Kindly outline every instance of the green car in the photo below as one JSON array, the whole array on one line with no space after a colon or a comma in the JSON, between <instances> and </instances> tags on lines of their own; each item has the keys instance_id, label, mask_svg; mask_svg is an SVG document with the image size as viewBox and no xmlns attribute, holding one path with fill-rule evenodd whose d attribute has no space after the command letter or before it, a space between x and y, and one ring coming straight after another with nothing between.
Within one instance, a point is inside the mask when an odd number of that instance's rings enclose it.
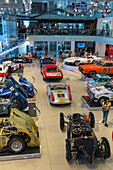
<instances>
[{"instance_id":1,"label":"green car","mask_svg":"<svg viewBox=\"0 0 113 170\"><path fill-rule=\"evenodd\" d=\"M36 147L40 145L39 135L38 128L38 127L35 122L36 122L37 119L35 118L34 120L28 115L23 112L22 112L15 108L11 108L10 112L10 116L8 117L4 117L0 118L0 149L2 150L6 149L14 153L18 153L24 150L26 146L29 147Z\"/></svg>"}]
</instances>

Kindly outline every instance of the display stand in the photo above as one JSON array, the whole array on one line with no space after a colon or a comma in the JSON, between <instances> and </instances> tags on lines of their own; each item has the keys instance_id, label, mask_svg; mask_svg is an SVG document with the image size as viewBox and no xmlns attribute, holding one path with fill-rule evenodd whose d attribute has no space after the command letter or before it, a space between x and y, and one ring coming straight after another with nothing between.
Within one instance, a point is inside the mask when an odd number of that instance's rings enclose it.
<instances>
[{"instance_id":1,"label":"display stand","mask_svg":"<svg viewBox=\"0 0 113 170\"><path fill-rule=\"evenodd\" d=\"M2 152L0 152L0 161L6 161L13 160L26 159L37 158L41 158L41 146L37 147L26 147L26 149L22 152L18 154L14 154L8 151Z\"/></svg>"},{"instance_id":2,"label":"display stand","mask_svg":"<svg viewBox=\"0 0 113 170\"><path fill-rule=\"evenodd\" d=\"M90 96L82 96L81 99L86 105L86 108L87 106L88 110L93 111L98 110L102 110L102 105L98 103L96 103L92 101L91 100L89 97ZM111 102L111 109L113 109L113 102Z\"/></svg>"},{"instance_id":3,"label":"display stand","mask_svg":"<svg viewBox=\"0 0 113 170\"><path fill-rule=\"evenodd\" d=\"M78 68L78 66L70 66L63 63L63 68L67 70L78 71L79 71Z\"/></svg>"}]
</instances>

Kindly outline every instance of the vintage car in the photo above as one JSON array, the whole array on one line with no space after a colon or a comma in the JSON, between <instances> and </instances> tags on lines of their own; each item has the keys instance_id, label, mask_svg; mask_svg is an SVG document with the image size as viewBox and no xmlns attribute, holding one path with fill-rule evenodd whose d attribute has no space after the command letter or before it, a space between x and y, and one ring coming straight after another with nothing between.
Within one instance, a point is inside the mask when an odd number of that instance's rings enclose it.
<instances>
[{"instance_id":1,"label":"vintage car","mask_svg":"<svg viewBox=\"0 0 113 170\"><path fill-rule=\"evenodd\" d=\"M48 85L47 86L47 93L49 97L49 100L50 104L71 104L71 99L72 101L70 86L65 84L50 84Z\"/></svg>"},{"instance_id":2,"label":"vintage car","mask_svg":"<svg viewBox=\"0 0 113 170\"><path fill-rule=\"evenodd\" d=\"M69 54L70 50L64 50L64 58L68 58L69 56ZM73 53L71 51L71 57L73 57Z\"/></svg>"},{"instance_id":3,"label":"vintage car","mask_svg":"<svg viewBox=\"0 0 113 170\"><path fill-rule=\"evenodd\" d=\"M14 63L11 61L5 61L2 63L10 68L12 69L8 72L13 72L20 68L22 66L24 66L20 63Z\"/></svg>"},{"instance_id":4,"label":"vintage car","mask_svg":"<svg viewBox=\"0 0 113 170\"><path fill-rule=\"evenodd\" d=\"M88 90L88 94L91 100L97 103L103 104L101 103L106 99L110 99L108 100L113 101L113 82L110 82L104 85L105 86L93 87Z\"/></svg>"},{"instance_id":5,"label":"vintage car","mask_svg":"<svg viewBox=\"0 0 113 170\"><path fill-rule=\"evenodd\" d=\"M84 57L73 57L65 59L63 65L76 66L80 66L78 65L90 63L92 64L97 62L98 61L102 60L103 59L95 56L86 56Z\"/></svg>"},{"instance_id":6,"label":"vintage car","mask_svg":"<svg viewBox=\"0 0 113 170\"><path fill-rule=\"evenodd\" d=\"M21 56L12 57L8 57L4 58L4 61L11 61L15 63L32 63L32 59L30 59L20 55Z\"/></svg>"},{"instance_id":7,"label":"vintage car","mask_svg":"<svg viewBox=\"0 0 113 170\"><path fill-rule=\"evenodd\" d=\"M12 108L8 110L8 115L0 112L0 150L1 152L5 150L7 150L16 154L21 152L27 147L38 147L40 144L39 133L38 128L35 122L38 119L36 119L33 121L30 116L22 112L15 108Z\"/></svg>"},{"instance_id":8,"label":"vintage car","mask_svg":"<svg viewBox=\"0 0 113 170\"><path fill-rule=\"evenodd\" d=\"M51 65L44 65L42 68L42 74L44 82L46 80L59 80L63 79L63 74L61 70L59 69L57 65L49 64Z\"/></svg>"},{"instance_id":9,"label":"vintage car","mask_svg":"<svg viewBox=\"0 0 113 170\"><path fill-rule=\"evenodd\" d=\"M93 162L95 158L101 158L105 159L109 158L111 154L110 149L110 147L108 139L104 137L101 138L101 140L98 140L92 128L94 128L95 124L95 120L94 116L92 112L89 112L89 115L82 115L78 113L73 113L75 114L71 115L70 114L67 116L62 113L60 113L60 128L63 132L64 130L65 125L67 125L67 137L65 141L66 141L66 157L67 161L73 160L73 159L77 160L79 159L83 159L91 163ZM68 118L66 122L64 118Z\"/></svg>"},{"instance_id":10,"label":"vintage car","mask_svg":"<svg viewBox=\"0 0 113 170\"><path fill-rule=\"evenodd\" d=\"M56 60L52 60L54 59L51 57L42 57L40 60L40 65L41 69L44 65L52 64L56 64Z\"/></svg>"},{"instance_id":11,"label":"vintage car","mask_svg":"<svg viewBox=\"0 0 113 170\"><path fill-rule=\"evenodd\" d=\"M79 70L83 75L87 75L88 77L92 77L96 75L97 74L104 74L113 75L113 61L103 60L100 61L95 64L90 64L92 65L88 64L89 65L85 64L87 65L81 65L79 66Z\"/></svg>"},{"instance_id":12,"label":"vintage car","mask_svg":"<svg viewBox=\"0 0 113 170\"><path fill-rule=\"evenodd\" d=\"M108 75L100 74L95 74L97 75L93 77L87 84L87 89L91 88L92 87L104 85L109 82L111 81L111 79Z\"/></svg>"}]
</instances>

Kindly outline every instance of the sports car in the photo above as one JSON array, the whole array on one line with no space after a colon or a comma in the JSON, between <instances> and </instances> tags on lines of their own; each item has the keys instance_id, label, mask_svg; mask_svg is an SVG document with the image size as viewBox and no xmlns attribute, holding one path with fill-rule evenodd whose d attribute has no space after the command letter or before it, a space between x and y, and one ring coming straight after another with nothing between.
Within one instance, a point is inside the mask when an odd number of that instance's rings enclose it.
<instances>
[{"instance_id":1,"label":"sports car","mask_svg":"<svg viewBox=\"0 0 113 170\"><path fill-rule=\"evenodd\" d=\"M67 137L65 141L66 143L66 157L67 161L73 160L73 159L77 160L79 159L83 159L91 163L92 163L95 158L101 158L105 159L109 158L111 154L110 149L110 147L108 139L104 137L101 138L101 140L98 140L92 128L94 128L95 124L95 120L94 116L92 112L89 112L89 115L82 115L78 113L75 113L72 115L65 116L63 113L60 113L60 128L63 132L65 124L67 125ZM66 121L65 122L64 117L67 118L68 121Z\"/></svg>"},{"instance_id":2,"label":"sports car","mask_svg":"<svg viewBox=\"0 0 113 170\"><path fill-rule=\"evenodd\" d=\"M70 86L65 84L50 84L48 85L47 86L47 93L49 97L49 100L50 104L71 104L71 99L72 101Z\"/></svg>"},{"instance_id":3,"label":"sports car","mask_svg":"<svg viewBox=\"0 0 113 170\"><path fill-rule=\"evenodd\" d=\"M51 65L46 65L42 67L42 73L43 79L44 81L49 80L59 80L63 79L63 74L61 70L59 69L57 65L49 64Z\"/></svg>"},{"instance_id":4,"label":"sports car","mask_svg":"<svg viewBox=\"0 0 113 170\"><path fill-rule=\"evenodd\" d=\"M87 84L87 88L90 89L88 88L99 86L104 85L109 82L111 81L111 79L108 75L100 74L95 74L97 75L93 77Z\"/></svg>"},{"instance_id":5,"label":"sports car","mask_svg":"<svg viewBox=\"0 0 113 170\"><path fill-rule=\"evenodd\" d=\"M9 108L8 112L9 114L7 115L0 112L0 150L1 152L5 150L7 150L14 153L19 153L23 151L26 147L38 147L40 144L40 142L38 128L35 122L36 120L36 119L33 121L30 116L22 112L15 108L11 108L11 111Z\"/></svg>"},{"instance_id":6,"label":"sports car","mask_svg":"<svg viewBox=\"0 0 113 170\"><path fill-rule=\"evenodd\" d=\"M44 65L47 65L50 64L48 65L52 64L56 64L56 60L52 60L54 59L51 57L42 57L40 60L40 65L41 69Z\"/></svg>"},{"instance_id":7,"label":"sports car","mask_svg":"<svg viewBox=\"0 0 113 170\"><path fill-rule=\"evenodd\" d=\"M92 64L96 63L96 62L101 60L103 58L101 58L94 56L87 56L83 58L81 57L73 57L65 59L63 65L76 66L80 66L78 65L90 63Z\"/></svg>"},{"instance_id":8,"label":"sports car","mask_svg":"<svg viewBox=\"0 0 113 170\"><path fill-rule=\"evenodd\" d=\"M27 58L29 59L25 58L27 57L22 56L18 56L16 57L8 57L4 58L4 61L11 61L15 63L32 63L32 59Z\"/></svg>"},{"instance_id":9,"label":"sports car","mask_svg":"<svg viewBox=\"0 0 113 170\"><path fill-rule=\"evenodd\" d=\"M108 100L113 101L113 82L110 82L104 85L105 86L93 87L88 90L88 94L91 100L97 103L103 104L101 103L105 100L103 99L110 99Z\"/></svg>"}]
</instances>

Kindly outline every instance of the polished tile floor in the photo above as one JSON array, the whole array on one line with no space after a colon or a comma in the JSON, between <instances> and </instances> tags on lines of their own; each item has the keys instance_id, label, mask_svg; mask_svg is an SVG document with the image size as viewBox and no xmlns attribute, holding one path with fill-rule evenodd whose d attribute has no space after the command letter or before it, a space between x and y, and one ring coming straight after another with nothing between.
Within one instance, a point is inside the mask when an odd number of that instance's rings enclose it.
<instances>
[{"instance_id":1,"label":"polished tile floor","mask_svg":"<svg viewBox=\"0 0 113 170\"><path fill-rule=\"evenodd\" d=\"M38 93L36 97L37 101L37 105L41 111L41 115L40 115L38 123L40 127L41 147L42 156L41 158L29 159L20 160L6 161L0 162L0 170L69 170L73 169L78 170L76 169L83 170L81 169L87 170L85 169L112 170L113 168L113 154L111 154L111 157L107 160L96 159L92 164L90 164L84 161L80 161L77 163L73 162L72 164L68 164L65 157L65 144L66 132L62 133L60 130L59 125L59 114L60 112L64 112L66 114L71 114L76 112L83 113L88 113L88 112L87 108L81 108L82 101L81 100L81 96L83 95L87 95L87 91L81 78L80 74L74 73L63 69L61 63L60 66L64 74L64 79L61 81L70 84L72 91L72 101L73 99L71 106L58 107L54 106L50 106L46 90L47 83L44 82L40 73L40 71L39 64L37 60L34 60L34 67L25 67L24 74L24 75L28 80L32 82L32 76L34 76L36 80L34 84L36 89L38 90ZM110 127L106 127L101 123L102 119L102 111L94 111L96 121L96 125L94 130L98 138L100 138L104 136L108 138L111 146L111 153L113 153L113 143L112 139L113 121L113 111L111 110L109 114L108 122L109 126ZM70 80L66 80L66 78L70 78Z\"/></svg>"}]
</instances>

